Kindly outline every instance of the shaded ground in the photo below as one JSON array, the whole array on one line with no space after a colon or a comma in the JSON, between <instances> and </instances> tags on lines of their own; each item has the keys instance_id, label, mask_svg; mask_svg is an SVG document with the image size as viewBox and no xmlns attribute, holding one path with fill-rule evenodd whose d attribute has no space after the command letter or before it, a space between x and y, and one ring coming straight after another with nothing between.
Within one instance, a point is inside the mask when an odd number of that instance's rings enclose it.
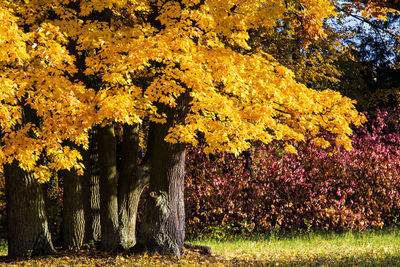
<instances>
[{"instance_id":1,"label":"shaded ground","mask_svg":"<svg viewBox=\"0 0 400 267\"><path fill-rule=\"evenodd\" d=\"M400 229L381 231L350 232L341 234L333 233L313 233L277 236L254 236L247 238L241 237L222 240L203 239L191 242L198 245L205 245L211 247L213 253L208 255L193 245L186 249L183 256L179 257L155 254L135 254L131 255L125 252L115 253L109 253L97 250L94 248L73 252L59 250L56 254L44 257L36 257L29 259L11 260L4 256L0 256L0 266L7 266L400 266ZM6 255L6 247L4 243L0 250L1 255Z\"/></svg>"},{"instance_id":2,"label":"shaded ground","mask_svg":"<svg viewBox=\"0 0 400 267\"><path fill-rule=\"evenodd\" d=\"M213 255L205 255L194 249L185 249L185 254L181 257L153 254L144 254L130 255L126 253L109 253L93 249L76 252L60 251L52 255L41 257L35 257L28 259L11 260L4 256L0 257L0 264L10 266L83 266L206 266L208 265L223 266L230 263L226 259Z\"/></svg>"},{"instance_id":3,"label":"shaded ground","mask_svg":"<svg viewBox=\"0 0 400 267\"><path fill-rule=\"evenodd\" d=\"M264 257L268 255L237 255L234 257L225 257L214 255L204 255L193 249L186 249L183 257L168 256L143 254L137 255L129 255L125 253L107 253L93 249L76 252L77 253L62 251L50 256L16 260L10 260L3 256L0 259L0 264L10 266L400 266L400 253L383 255L371 253L367 253L358 257L351 257L345 256L340 258L335 255L330 256L326 255L311 254L306 257L298 257L295 255L288 255L279 259Z\"/></svg>"}]
</instances>

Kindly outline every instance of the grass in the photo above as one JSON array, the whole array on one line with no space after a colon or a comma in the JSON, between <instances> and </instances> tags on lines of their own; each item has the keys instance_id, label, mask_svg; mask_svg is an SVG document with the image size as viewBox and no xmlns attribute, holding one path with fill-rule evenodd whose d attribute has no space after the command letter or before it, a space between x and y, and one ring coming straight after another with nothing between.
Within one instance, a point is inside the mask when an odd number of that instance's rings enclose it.
<instances>
[{"instance_id":1,"label":"grass","mask_svg":"<svg viewBox=\"0 0 400 267\"><path fill-rule=\"evenodd\" d=\"M260 264L271 265L300 266L400 266L400 229L393 229L382 231L349 232L341 233L310 233L294 235L272 235L266 238L261 236L246 238L236 238L229 240L217 241L219 240L201 240L191 241L195 244L210 246L215 253L227 259L252 262Z\"/></svg>"},{"instance_id":2,"label":"grass","mask_svg":"<svg viewBox=\"0 0 400 267\"><path fill-rule=\"evenodd\" d=\"M7 245L7 241L4 239L0 239L0 256L4 256L7 255L8 249Z\"/></svg>"},{"instance_id":3,"label":"grass","mask_svg":"<svg viewBox=\"0 0 400 267\"><path fill-rule=\"evenodd\" d=\"M107 265L130 266L245 266L253 265L262 266L388 266L400 266L400 228L382 231L348 232L340 234L336 233L317 233L313 232L304 234L278 235L245 237L238 237L227 240L214 240L210 239L192 240L191 244L206 245L212 248L214 255L210 256L203 255L195 250L186 250L183 257L144 254L136 255L129 255L125 253L106 253L94 250L84 250L77 253L62 251L50 256L12 261L5 258L0 259L3 263L16 266L39 266L43 265L52 266L98 266ZM6 250L5 246L0 246L3 256Z\"/></svg>"}]
</instances>

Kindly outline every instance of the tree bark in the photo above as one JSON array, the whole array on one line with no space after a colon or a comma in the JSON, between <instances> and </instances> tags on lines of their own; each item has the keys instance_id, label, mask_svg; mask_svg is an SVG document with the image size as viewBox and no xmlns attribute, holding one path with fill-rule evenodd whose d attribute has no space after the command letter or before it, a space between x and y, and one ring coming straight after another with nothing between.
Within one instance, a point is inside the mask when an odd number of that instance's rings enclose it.
<instances>
[{"instance_id":1,"label":"tree bark","mask_svg":"<svg viewBox=\"0 0 400 267\"><path fill-rule=\"evenodd\" d=\"M163 253L172 253L176 255L182 255L184 242L185 230L184 187L184 174L185 152L186 145L182 143L167 143L165 139L170 128L178 124L183 124L188 111L190 98L189 91L187 91L176 99L176 106L174 109L164 105L159 105L159 111L167 114L167 122L163 124L152 123L150 127L148 149L148 153L151 163L151 171L149 187L149 193L147 197L142 221L140 226L138 247L143 247L147 250L157 251Z\"/></svg>"},{"instance_id":2,"label":"tree bark","mask_svg":"<svg viewBox=\"0 0 400 267\"><path fill-rule=\"evenodd\" d=\"M45 203L42 186L34 177L21 169L16 161L11 164L4 165L4 173L6 184L7 217L8 225L8 255L13 258L16 257L29 257L35 255L42 255L54 251L49 230L45 209Z\"/></svg>"},{"instance_id":3,"label":"tree bark","mask_svg":"<svg viewBox=\"0 0 400 267\"><path fill-rule=\"evenodd\" d=\"M80 177L82 186L82 200L83 204L82 206L84 217L85 224L84 228L84 232L83 243L88 243L94 239L93 218L92 214L91 195L91 184L92 168L90 158L90 144L88 150L81 150L80 152L82 156L83 160L83 165L85 166L84 175Z\"/></svg>"},{"instance_id":4,"label":"tree bark","mask_svg":"<svg viewBox=\"0 0 400 267\"><path fill-rule=\"evenodd\" d=\"M100 186L99 175L93 174L95 175L91 175L90 180L90 195L91 199L90 201L92 214L92 222L93 240L97 242L102 240L101 239L101 231L100 200Z\"/></svg>"},{"instance_id":5,"label":"tree bark","mask_svg":"<svg viewBox=\"0 0 400 267\"><path fill-rule=\"evenodd\" d=\"M86 236L86 240L90 240L92 239L97 242L101 240L101 234L100 211L100 194L99 175L98 152L97 127L98 126L94 126L91 131L90 135L89 154L90 176L89 182L90 184L90 192L87 192L87 194L90 198L90 204L91 214L90 223L91 221L90 233Z\"/></svg>"},{"instance_id":6,"label":"tree bark","mask_svg":"<svg viewBox=\"0 0 400 267\"><path fill-rule=\"evenodd\" d=\"M79 176L76 171L72 169L73 170L69 170L60 171L60 174L63 179L63 185L64 189L63 194L63 247L66 249L75 250L79 250L82 245L84 241L85 231L85 214L83 200L83 185L82 181L83 177Z\"/></svg>"},{"instance_id":7,"label":"tree bark","mask_svg":"<svg viewBox=\"0 0 400 267\"><path fill-rule=\"evenodd\" d=\"M68 170L61 171L60 174L64 180L63 208L63 244L64 248L72 250L79 250L84 243L88 243L92 240L98 241L100 233L100 220L98 217L98 222L95 222L92 205L95 204L99 205L98 178L97 181L97 188L91 185L91 181L93 173L91 163L90 156L92 152L90 150L94 148L89 146L89 150L84 150L84 149L73 144L68 144L78 150L82 156L85 168L83 176L79 176L75 170L66 171ZM97 207L97 213L99 213L99 207Z\"/></svg>"},{"instance_id":8,"label":"tree bark","mask_svg":"<svg viewBox=\"0 0 400 267\"><path fill-rule=\"evenodd\" d=\"M119 175L118 188L118 204L119 224L120 246L125 250L133 247L136 243L136 227L137 213L140 197L146 184L150 181L146 170L147 166L138 166L139 138L139 125L124 125L123 132L123 138L121 152L121 167Z\"/></svg>"},{"instance_id":9,"label":"tree bark","mask_svg":"<svg viewBox=\"0 0 400 267\"><path fill-rule=\"evenodd\" d=\"M155 251L162 253L172 253L176 255L181 255L183 251L185 228L184 193L184 172L185 150L185 144L180 143L176 144L171 144L164 141L166 135L168 130L168 125L153 125L152 130L151 149L155 152L151 152L151 169L149 193L147 197L144 211L144 215L140 226L139 239L140 246L144 247L146 250Z\"/></svg>"},{"instance_id":10,"label":"tree bark","mask_svg":"<svg viewBox=\"0 0 400 267\"><path fill-rule=\"evenodd\" d=\"M98 128L98 155L99 169L100 191L100 209L101 231L101 245L103 250L115 250L119 243L119 236L118 209L117 180L116 143L116 139L113 125L101 127Z\"/></svg>"}]
</instances>

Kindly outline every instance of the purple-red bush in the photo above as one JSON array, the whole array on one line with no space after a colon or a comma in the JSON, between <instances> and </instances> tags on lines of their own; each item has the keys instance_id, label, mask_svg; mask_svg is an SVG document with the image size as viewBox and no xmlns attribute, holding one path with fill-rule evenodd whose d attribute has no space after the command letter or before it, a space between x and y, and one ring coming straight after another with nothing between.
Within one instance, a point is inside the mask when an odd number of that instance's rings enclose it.
<instances>
[{"instance_id":1,"label":"purple-red bush","mask_svg":"<svg viewBox=\"0 0 400 267\"><path fill-rule=\"evenodd\" d=\"M196 235L202 232L222 229L231 233L277 231L318 229L335 230L375 228L396 225L400 211L400 112L396 109L375 110L367 115L369 121L365 127L354 129L353 150L349 152L337 147L323 149L308 141L298 144L298 154L285 154L277 143L253 148L250 157L246 154L236 157L232 155L205 155L201 149L189 147L187 155L186 176L186 193L187 227L189 235Z\"/></svg>"}]
</instances>

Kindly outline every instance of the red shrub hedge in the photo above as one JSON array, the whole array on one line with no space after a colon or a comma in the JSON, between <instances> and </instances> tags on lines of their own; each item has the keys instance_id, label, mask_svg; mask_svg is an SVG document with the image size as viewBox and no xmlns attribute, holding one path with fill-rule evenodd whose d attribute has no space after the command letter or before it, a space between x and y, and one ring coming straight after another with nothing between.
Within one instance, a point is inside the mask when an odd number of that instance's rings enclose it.
<instances>
[{"instance_id":1,"label":"red shrub hedge","mask_svg":"<svg viewBox=\"0 0 400 267\"><path fill-rule=\"evenodd\" d=\"M201 149L189 147L187 155L186 176L186 188L187 232L192 236L204 232L220 229L233 233L278 230L282 231L306 229L327 229L331 230L362 229L389 226L396 224L400 213L400 139L399 110L385 109L367 114L369 121L365 127L356 129L353 139L353 150L348 152L341 148L335 147L325 150L308 141L298 145L298 154L284 154L277 144L253 148L251 159L246 154L235 157L231 155L205 155Z\"/></svg>"}]
</instances>

